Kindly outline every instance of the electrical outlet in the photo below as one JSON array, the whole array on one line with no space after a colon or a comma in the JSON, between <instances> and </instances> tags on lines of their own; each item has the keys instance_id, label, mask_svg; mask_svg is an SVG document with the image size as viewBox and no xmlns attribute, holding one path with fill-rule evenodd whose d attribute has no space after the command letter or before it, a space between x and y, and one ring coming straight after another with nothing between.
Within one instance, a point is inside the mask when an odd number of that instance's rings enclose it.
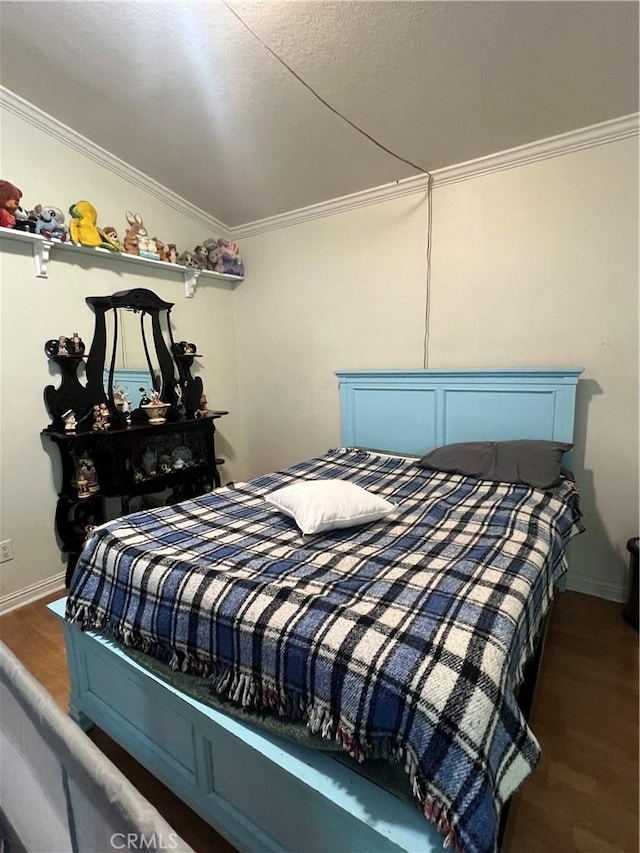
<instances>
[{"instance_id":1,"label":"electrical outlet","mask_svg":"<svg viewBox=\"0 0 640 853\"><path fill-rule=\"evenodd\" d=\"M0 563L12 560L13 558L12 542L10 539L0 542Z\"/></svg>"}]
</instances>

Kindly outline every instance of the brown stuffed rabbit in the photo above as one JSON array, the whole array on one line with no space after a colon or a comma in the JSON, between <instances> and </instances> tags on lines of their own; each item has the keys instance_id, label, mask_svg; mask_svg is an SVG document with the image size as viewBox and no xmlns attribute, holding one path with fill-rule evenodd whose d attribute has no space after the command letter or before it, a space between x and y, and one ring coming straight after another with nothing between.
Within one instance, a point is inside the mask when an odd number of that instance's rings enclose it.
<instances>
[{"instance_id":1,"label":"brown stuffed rabbit","mask_svg":"<svg viewBox=\"0 0 640 853\"><path fill-rule=\"evenodd\" d=\"M126 211L126 217L130 227L126 230L123 245L124 252L138 256L139 242L139 237L148 238L148 233L139 214L134 214L130 211Z\"/></svg>"}]
</instances>

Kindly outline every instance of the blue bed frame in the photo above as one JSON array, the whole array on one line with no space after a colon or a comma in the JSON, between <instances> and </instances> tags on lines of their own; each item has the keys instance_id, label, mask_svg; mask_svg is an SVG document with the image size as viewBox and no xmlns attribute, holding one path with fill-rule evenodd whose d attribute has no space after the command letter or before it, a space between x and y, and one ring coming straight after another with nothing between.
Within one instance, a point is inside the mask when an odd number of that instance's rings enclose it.
<instances>
[{"instance_id":1,"label":"blue bed frame","mask_svg":"<svg viewBox=\"0 0 640 853\"><path fill-rule=\"evenodd\" d=\"M296 746L232 719L176 690L125 655L115 642L93 632L83 632L64 621L64 599L49 606L63 620L71 685L70 715L85 729L98 725L241 851L310 851L338 851L435 853L442 849L442 838L418 811L320 751ZM530 438L572 441L576 390L581 368L545 369L339 371L342 444L418 455L442 444L460 441Z\"/></svg>"}]
</instances>

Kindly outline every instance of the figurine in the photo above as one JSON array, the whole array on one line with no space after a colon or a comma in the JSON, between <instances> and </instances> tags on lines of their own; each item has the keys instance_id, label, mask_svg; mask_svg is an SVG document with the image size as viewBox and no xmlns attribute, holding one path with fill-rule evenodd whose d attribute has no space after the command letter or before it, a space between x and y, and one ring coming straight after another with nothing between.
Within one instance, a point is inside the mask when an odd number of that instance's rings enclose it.
<instances>
[{"instance_id":1,"label":"figurine","mask_svg":"<svg viewBox=\"0 0 640 853\"><path fill-rule=\"evenodd\" d=\"M208 412L208 400L206 395L203 391L200 398L199 409L194 412L194 418L201 418L206 416Z\"/></svg>"},{"instance_id":2,"label":"figurine","mask_svg":"<svg viewBox=\"0 0 640 853\"><path fill-rule=\"evenodd\" d=\"M66 432L75 432L77 424L75 413L72 409L70 409L62 415L65 424L64 428Z\"/></svg>"},{"instance_id":3,"label":"figurine","mask_svg":"<svg viewBox=\"0 0 640 853\"><path fill-rule=\"evenodd\" d=\"M19 207L22 196L22 191L8 181L0 180L0 226L13 229L16 225L16 219L15 212Z\"/></svg>"},{"instance_id":4,"label":"figurine","mask_svg":"<svg viewBox=\"0 0 640 853\"><path fill-rule=\"evenodd\" d=\"M167 453L160 455L159 461L160 469L162 473L170 473L172 470L172 463L171 458Z\"/></svg>"},{"instance_id":5,"label":"figurine","mask_svg":"<svg viewBox=\"0 0 640 853\"><path fill-rule=\"evenodd\" d=\"M141 403L140 406L146 413L151 424L157 424L164 423L166 419L166 413L171 407L170 403L163 402L160 398L160 393L154 389L151 393L151 400L147 403Z\"/></svg>"},{"instance_id":6,"label":"figurine","mask_svg":"<svg viewBox=\"0 0 640 853\"><path fill-rule=\"evenodd\" d=\"M84 343L80 337L77 332L74 332L71 339L71 344L72 350L74 354L81 355L84 353L85 347Z\"/></svg>"},{"instance_id":7,"label":"figurine","mask_svg":"<svg viewBox=\"0 0 640 853\"><path fill-rule=\"evenodd\" d=\"M79 478L76 483L78 493L78 497L81 501L90 497L91 497L91 493L89 490L87 482L84 478Z\"/></svg>"},{"instance_id":8,"label":"figurine","mask_svg":"<svg viewBox=\"0 0 640 853\"><path fill-rule=\"evenodd\" d=\"M178 258L177 248L176 244L168 244L167 249L167 260L171 263L176 265Z\"/></svg>"},{"instance_id":9,"label":"figurine","mask_svg":"<svg viewBox=\"0 0 640 853\"><path fill-rule=\"evenodd\" d=\"M197 349L195 343L185 341L181 341L174 344L173 349L174 353L179 356L190 355L196 355Z\"/></svg>"},{"instance_id":10,"label":"figurine","mask_svg":"<svg viewBox=\"0 0 640 853\"><path fill-rule=\"evenodd\" d=\"M143 387L141 387L138 389L142 396L141 397L139 405L141 407L145 405L151 405L151 400L148 395L146 389Z\"/></svg>"},{"instance_id":11,"label":"figurine","mask_svg":"<svg viewBox=\"0 0 640 853\"><path fill-rule=\"evenodd\" d=\"M106 239L103 231L97 225L97 211L90 202L83 200L74 204L68 209L72 218L69 224L70 237L74 243L92 247L105 248L115 252L116 250L110 241Z\"/></svg>"},{"instance_id":12,"label":"figurine","mask_svg":"<svg viewBox=\"0 0 640 853\"><path fill-rule=\"evenodd\" d=\"M147 445L141 457L141 466L144 473L148 476L156 476L156 470L157 458L156 453L151 446Z\"/></svg>"},{"instance_id":13,"label":"figurine","mask_svg":"<svg viewBox=\"0 0 640 853\"><path fill-rule=\"evenodd\" d=\"M66 226L64 225L65 217L63 213L59 208L52 206L47 206L37 205L31 213L36 215L35 226L35 232L50 240L54 239L63 242L67 241L68 233Z\"/></svg>"},{"instance_id":14,"label":"figurine","mask_svg":"<svg viewBox=\"0 0 640 853\"><path fill-rule=\"evenodd\" d=\"M84 481L86 488L90 494L94 494L100 491L100 488L94 463L90 456L85 453L79 458L78 465L79 465L78 488L80 492L80 482Z\"/></svg>"},{"instance_id":15,"label":"figurine","mask_svg":"<svg viewBox=\"0 0 640 853\"><path fill-rule=\"evenodd\" d=\"M125 388L115 387L113 390L113 397L116 407L121 413L128 414L131 412L131 403L129 399Z\"/></svg>"},{"instance_id":16,"label":"figurine","mask_svg":"<svg viewBox=\"0 0 640 853\"><path fill-rule=\"evenodd\" d=\"M107 430L111 427L109 411L105 402L93 406L93 416L94 422L92 427L94 431L102 431Z\"/></svg>"},{"instance_id":17,"label":"figurine","mask_svg":"<svg viewBox=\"0 0 640 853\"><path fill-rule=\"evenodd\" d=\"M58 348L57 355L62 356L66 356L69 354L67 349L67 345L68 339L63 335L61 335L58 340Z\"/></svg>"},{"instance_id":18,"label":"figurine","mask_svg":"<svg viewBox=\"0 0 640 853\"><path fill-rule=\"evenodd\" d=\"M183 392L182 387L179 382L176 382L174 387L176 398L176 403L175 405L177 410L180 414L184 414L185 410L183 400Z\"/></svg>"}]
</instances>

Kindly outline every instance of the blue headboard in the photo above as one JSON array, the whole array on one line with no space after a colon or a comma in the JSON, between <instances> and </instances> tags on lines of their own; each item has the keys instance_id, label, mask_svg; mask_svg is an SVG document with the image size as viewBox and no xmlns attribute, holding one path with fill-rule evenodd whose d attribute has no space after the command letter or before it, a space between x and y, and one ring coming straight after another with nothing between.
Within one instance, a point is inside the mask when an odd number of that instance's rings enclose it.
<instances>
[{"instance_id":1,"label":"blue headboard","mask_svg":"<svg viewBox=\"0 0 640 853\"><path fill-rule=\"evenodd\" d=\"M420 455L438 446L463 441L526 439L552 439L567 442L573 441L576 387L582 368L515 368L505 369L337 370L340 388L341 418L341 440L344 446L357 446Z\"/></svg>"}]
</instances>

